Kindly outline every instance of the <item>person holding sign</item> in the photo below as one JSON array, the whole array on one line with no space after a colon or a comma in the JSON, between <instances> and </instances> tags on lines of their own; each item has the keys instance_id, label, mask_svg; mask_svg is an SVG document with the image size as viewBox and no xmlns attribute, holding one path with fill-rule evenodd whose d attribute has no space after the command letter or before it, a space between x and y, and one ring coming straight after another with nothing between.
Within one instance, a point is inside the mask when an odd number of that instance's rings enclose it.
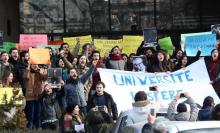
<instances>
[{"instance_id":1,"label":"person holding sign","mask_svg":"<svg viewBox=\"0 0 220 133\"><path fill-rule=\"evenodd\" d=\"M218 96L220 97L220 61L219 54L217 49L213 49L211 52L211 57L210 59L206 58L205 59L208 72L211 82L210 82L215 90Z\"/></svg>"},{"instance_id":2,"label":"person holding sign","mask_svg":"<svg viewBox=\"0 0 220 133\"><path fill-rule=\"evenodd\" d=\"M31 129L36 128L36 129L41 128L40 111L40 103L38 99L39 95L42 93L43 89L43 82L47 80L47 70L43 68L41 68L37 65L30 64L30 62L28 62L28 67L25 69L23 77L25 81L26 85L26 91L25 96L27 103L26 101L26 106L25 110L27 119L28 120L27 127L27 128Z\"/></svg>"},{"instance_id":3,"label":"person holding sign","mask_svg":"<svg viewBox=\"0 0 220 133\"><path fill-rule=\"evenodd\" d=\"M7 96L10 100L11 99L10 102L6 104L0 105L1 106L0 109L0 128L11 128L9 127L18 128L25 128L26 124L26 122L25 115L23 110L25 106L25 99L22 93L20 88L13 88L11 87L16 87L12 84L13 82L13 73L10 71L6 70L3 75L2 84L0 84L0 86L4 88L5 89L10 90L10 91L6 93L6 98ZM22 102L20 103L18 105L18 102ZM18 87L20 86L15 86ZM1 92L1 87L0 90ZM1 99L2 100L5 98ZM11 96L11 98L9 97Z\"/></svg>"}]
</instances>

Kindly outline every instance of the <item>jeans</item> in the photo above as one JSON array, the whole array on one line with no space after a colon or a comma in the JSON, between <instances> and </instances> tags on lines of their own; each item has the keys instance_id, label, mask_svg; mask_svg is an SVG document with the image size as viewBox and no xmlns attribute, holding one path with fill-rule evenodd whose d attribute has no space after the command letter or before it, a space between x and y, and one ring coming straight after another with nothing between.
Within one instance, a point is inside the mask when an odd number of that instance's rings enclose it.
<instances>
[{"instance_id":1,"label":"jeans","mask_svg":"<svg viewBox=\"0 0 220 133\"><path fill-rule=\"evenodd\" d=\"M28 122L27 124L27 128L32 129L37 128L35 129L41 128L40 111L41 113L40 102L36 100L34 101L28 101L27 100L25 109L26 117Z\"/></svg>"}]
</instances>

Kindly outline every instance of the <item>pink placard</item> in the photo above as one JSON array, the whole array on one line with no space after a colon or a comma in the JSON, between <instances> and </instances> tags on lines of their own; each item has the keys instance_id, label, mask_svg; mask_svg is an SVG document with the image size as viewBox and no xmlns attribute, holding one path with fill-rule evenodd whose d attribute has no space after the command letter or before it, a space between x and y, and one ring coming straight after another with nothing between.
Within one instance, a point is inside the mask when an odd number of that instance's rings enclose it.
<instances>
[{"instance_id":1,"label":"pink placard","mask_svg":"<svg viewBox=\"0 0 220 133\"><path fill-rule=\"evenodd\" d=\"M47 45L48 43L48 39L46 34L20 34L20 41L19 46L20 50L26 50L26 51L31 47L36 47L40 45Z\"/></svg>"}]
</instances>

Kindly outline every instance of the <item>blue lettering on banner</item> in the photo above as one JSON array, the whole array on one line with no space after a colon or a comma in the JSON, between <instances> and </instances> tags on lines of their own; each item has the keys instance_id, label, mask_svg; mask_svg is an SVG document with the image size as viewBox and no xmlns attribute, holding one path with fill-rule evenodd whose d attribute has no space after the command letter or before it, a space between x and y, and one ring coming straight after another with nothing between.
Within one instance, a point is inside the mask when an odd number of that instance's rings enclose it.
<instances>
[{"instance_id":1,"label":"blue lettering on banner","mask_svg":"<svg viewBox=\"0 0 220 133\"><path fill-rule=\"evenodd\" d=\"M189 77L190 70L188 70L185 72L185 76L187 80L188 81L193 81L193 79Z\"/></svg>"},{"instance_id":2,"label":"blue lettering on banner","mask_svg":"<svg viewBox=\"0 0 220 133\"><path fill-rule=\"evenodd\" d=\"M141 77L137 77L137 80L138 78L141 84L142 85L146 85L147 79L146 75L144 78L144 79L143 81Z\"/></svg>"},{"instance_id":3,"label":"blue lettering on banner","mask_svg":"<svg viewBox=\"0 0 220 133\"><path fill-rule=\"evenodd\" d=\"M177 90L162 91L159 93L158 93L154 91L150 91L146 92L147 98L149 101L154 101L158 98L158 94L159 96L160 94L162 99L160 100L172 100L174 99L176 94L179 93L183 92L183 90L179 89ZM132 99L133 101L136 93L132 92L131 92L130 93Z\"/></svg>"},{"instance_id":4,"label":"blue lettering on banner","mask_svg":"<svg viewBox=\"0 0 220 133\"><path fill-rule=\"evenodd\" d=\"M138 85L145 86L147 85L150 86L162 84L172 84L188 82L192 82L193 80L193 79L190 75L190 70L187 70L183 72L178 72L167 75L155 76L148 76L144 75L142 76L138 76L130 74L113 74L113 78L114 82L116 85L125 86L134 86Z\"/></svg>"}]
</instances>

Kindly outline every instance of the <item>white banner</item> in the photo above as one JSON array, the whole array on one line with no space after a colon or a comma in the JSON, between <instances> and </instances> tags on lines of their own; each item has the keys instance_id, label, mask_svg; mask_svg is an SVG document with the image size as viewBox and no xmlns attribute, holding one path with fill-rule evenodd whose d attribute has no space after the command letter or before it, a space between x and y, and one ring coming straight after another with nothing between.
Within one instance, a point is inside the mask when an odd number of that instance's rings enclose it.
<instances>
[{"instance_id":1,"label":"white banner","mask_svg":"<svg viewBox=\"0 0 220 133\"><path fill-rule=\"evenodd\" d=\"M152 73L132 72L116 70L106 69L99 69L100 75L102 80L106 85L105 91L112 95L117 105L119 112L127 110L131 108L134 101L134 97L137 91L145 91L149 100L154 103L157 96L157 93L153 91L149 91L149 86L158 86L160 90L159 97L161 97L162 105L163 103L164 108L167 108L169 103L173 100L177 92L188 92L198 104L202 105L203 101L206 96L211 96L215 99L215 103L219 103L220 101L213 88L209 83L210 81L209 76L207 72L204 60L200 60L183 69L179 70L175 72L165 73Z\"/></svg>"}]
</instances>

